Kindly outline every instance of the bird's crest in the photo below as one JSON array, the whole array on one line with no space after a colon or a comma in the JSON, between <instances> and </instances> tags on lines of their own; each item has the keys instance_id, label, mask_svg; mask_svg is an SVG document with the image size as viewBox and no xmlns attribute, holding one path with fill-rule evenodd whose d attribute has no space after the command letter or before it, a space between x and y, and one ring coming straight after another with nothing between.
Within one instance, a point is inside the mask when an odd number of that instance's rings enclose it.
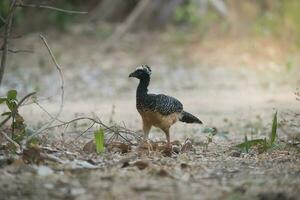
<instances>
[{"instance_id":1,"label":"bird's crest","mask_svg":"<svg viewBox=\"0 0 300 200\"><path fill-rule=\"evenodd\" d=\"M137 66L136 70L145 70L143 71L147 72L147 74L151 75L152 71L150 67L147 65L142 65L138 67Z\"/></svg>"}]
</instances>

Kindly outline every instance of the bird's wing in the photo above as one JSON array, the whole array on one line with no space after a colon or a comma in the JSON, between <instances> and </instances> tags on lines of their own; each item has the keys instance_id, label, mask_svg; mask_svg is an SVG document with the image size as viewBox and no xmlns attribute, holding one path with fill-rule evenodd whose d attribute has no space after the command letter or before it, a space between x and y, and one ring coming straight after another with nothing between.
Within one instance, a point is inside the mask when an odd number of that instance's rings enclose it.
<instances>
[{"instance_id":1,"label":"bird's wing","mask_svg":"<svg viewBox=\"0 0 300 200\"><path fill-rule=\"evenodd\" d=\"M154 110L162 114L163 115L168 115L177 112L182 112L183 108L183 106L181 102L175 98L173 98L173 97L161 94L156 95L154 94L149 94L149 96L152 102L156 102L155 103L151 105L154 107Z\"/></svg>"}]
</instances>

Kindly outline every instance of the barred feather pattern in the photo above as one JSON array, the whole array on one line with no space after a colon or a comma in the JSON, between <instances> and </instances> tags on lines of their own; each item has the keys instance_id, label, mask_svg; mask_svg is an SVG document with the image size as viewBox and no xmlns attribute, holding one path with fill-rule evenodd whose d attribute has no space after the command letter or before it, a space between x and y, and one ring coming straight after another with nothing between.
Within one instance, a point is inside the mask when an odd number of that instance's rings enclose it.
<instances>
[{"instance_id":1,"label":"barred feather pattern","mask_svg":"<svg viewBox=\"0 0 300 200\"><path fill-rule=\"evenodd\" d=\"M168 115L174 113L181 113L183 110L183 106L181 102L175 98L166 95L160 94L157 95L153 94L147 94L144 96L139 98L139 96L137 99L136 106L138 110L143 111L151 111L158 112L163 115Z\"/></svg>"}]
</instances>

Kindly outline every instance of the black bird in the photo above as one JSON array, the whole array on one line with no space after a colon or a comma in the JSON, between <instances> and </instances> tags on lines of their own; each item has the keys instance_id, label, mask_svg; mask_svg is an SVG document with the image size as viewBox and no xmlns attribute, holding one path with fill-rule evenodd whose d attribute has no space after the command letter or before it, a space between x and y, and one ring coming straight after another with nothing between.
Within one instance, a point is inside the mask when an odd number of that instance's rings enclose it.
<instances>
[{"instance_id":1,"label":"black bird","mask_svg":"<svg viewBox=\"0 0 300 200\"><path fill-rule=\"evenodd\" d=\"M180 101L173 97L162 94L148 94L148 86L150 81L151 69L148 65L143 65L136 68L137 69L128 76L130 77L134 77L140 80L136 93L136 107L142 118L143 122L143 130L145 138L148 139L149 132L152 126L156 126L163 130L166 135L168 148L170 145L170 135L169 130L171 126L179 120L179 121L187 123L196 123L203 124L198 118L187 112L183 110L183 106Z\"/></svg>"}]
</instances>

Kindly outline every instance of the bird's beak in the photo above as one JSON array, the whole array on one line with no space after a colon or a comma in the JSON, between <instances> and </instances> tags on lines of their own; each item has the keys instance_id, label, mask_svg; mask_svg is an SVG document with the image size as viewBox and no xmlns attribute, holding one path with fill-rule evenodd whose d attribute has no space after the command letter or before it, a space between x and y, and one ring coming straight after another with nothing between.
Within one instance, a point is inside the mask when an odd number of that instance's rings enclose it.
<instances>
[{"instance_id":1,"label":"bird's beak","mask_svg":"<svg viewBox=\"0 0 300 200\"><path fill-rule=\"evenodd\" d=\"M136 76L135 72L134 72L130 74L129 77L136 77Z\"/></svg>"}]
</instances>

